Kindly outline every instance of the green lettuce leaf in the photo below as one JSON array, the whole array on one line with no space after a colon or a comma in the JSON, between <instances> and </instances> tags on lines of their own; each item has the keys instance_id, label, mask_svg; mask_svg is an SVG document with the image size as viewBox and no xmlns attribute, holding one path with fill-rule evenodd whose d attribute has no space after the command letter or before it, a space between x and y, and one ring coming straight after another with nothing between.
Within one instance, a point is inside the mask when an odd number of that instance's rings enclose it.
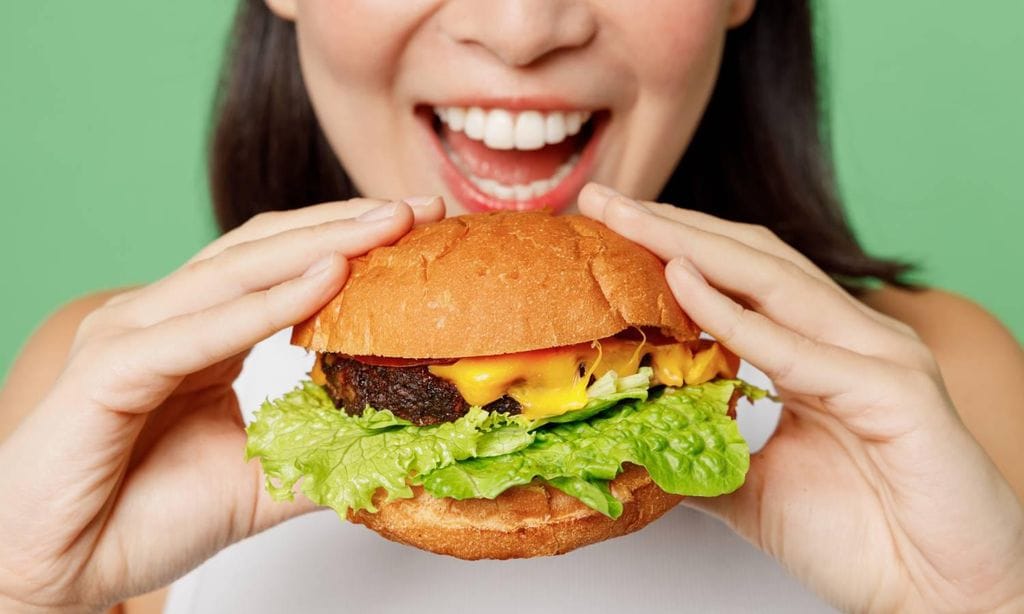
<instances>
[{"instance_id":1,"label":"green lettuce leaf","mask_svg":"<svg viewBox=\"0 0 1024 614\"><path fill-rule=\"evenodd\" d=\"M609 482L605 480L587 480L576 477L561 477L548 480L549 484L565 493L578 499L586 505L611 518L617 518L622 514L623 505L610 491Z\"/></svg>"},{"instance_id":2,"label":"green lettuce leaf","mask_svg":"<svg viewBox=\"0 0 1024 614\"><path fill-rule=\"evenodd\" d=\"M714 496L731 492L742 485L749 465L749 448L740 435L735 421L727 416L728 403L740 382L733 380L722 380L697 386L668 390L656 399L628 403L615 411L596 416L587 421L553 425L537 431L533 443L512 453L488 458L464 458L455 463L418 475L414 480L435 496L459 499L474 498L493 498L508 488L540 478L575 496L602 512L614 517L621 513L579 482L585 481L601 489L600 482L613 479L626 461L645 467L656 484L667 492L683 495Z\"/></svg>"},{"instance_id":3,"label":"green lettuce leaf","mask_svg":"<svg viewBox=\"0 0 1024 614\"><path fill-rule=\"evenodd\" d=\"M649 400L650 369L626 378L608 373L587 389L591 399L585 407L552 420L535 421L472 407L464 417L450 423L420 428L387 412L367 407L362 416L352 417L336 409L324 390L308 381L278 400L265 402L248 428L247 458L259 458L266 476L266 488L277 500L290 500L296 487L315 503L333 508L344 519L350 510L376 510L371 497L382 488L389 499L412 497L411 484L421 484L434 496L458 498L493 498L508 488L541 479L613 519L622 513L622 505L611 493L607 483L618 475L625 461L644 466L661 489L678 494L709 496L730 492L742 484L750 456L734 422L725 413L734 390L754 399L768 394L735 379L668 391Z\"/></svg>"},{"instance_id":4,"label":"green lettuce leaf","mask_svg":"<svg viewBox=\"0 0 1024 614\"><path fill-rule=\"evenodd\" d=\"M371 498L378 488L384 488L389 499L411 497L413 493L408 483L409 476L430 472L466 458L508 454L529 445L535 436L526 429L524 420L498 413L489 413L475 407L457 421L434 426L416 427L388 412L367 408L361 417L352 417L336 409L324 390L310 381L276 401L264 403L247 429L246 458L260 458L268 491L277 500L292 500L295 484L301 479L301 490L312 502L333 508L344 519L350 509L376 511Z\"/></svg>"}]
</instances>

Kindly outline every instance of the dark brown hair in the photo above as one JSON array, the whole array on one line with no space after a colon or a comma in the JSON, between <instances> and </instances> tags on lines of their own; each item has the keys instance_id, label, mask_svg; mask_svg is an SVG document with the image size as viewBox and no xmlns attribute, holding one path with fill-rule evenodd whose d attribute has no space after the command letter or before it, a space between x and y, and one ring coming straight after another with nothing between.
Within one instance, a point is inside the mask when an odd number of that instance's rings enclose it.
<instances>
[{"instance_id":1,"label":"dark brown hair","mask_svg":"<svg viewBox=\"0 0 1024 614\"><path fill-rule=\"evenodd\" d=\"M866 277L899 284L907 265L866 255L845 218L836 191L830 153L821 121L810 0L759 1L748 23L728 33L718 82L695 136L660 196L661 201L714 214L727 219L765 225L831 275L851 286ZM326 140L313 113L300 73L294 25L273 15L262 0L240 0L215 106L210 155L210 183L217 220L223 230L231 229L262 211L292 209L323 201L348 199L357 193Z\"/></svg>"}]
</instances>

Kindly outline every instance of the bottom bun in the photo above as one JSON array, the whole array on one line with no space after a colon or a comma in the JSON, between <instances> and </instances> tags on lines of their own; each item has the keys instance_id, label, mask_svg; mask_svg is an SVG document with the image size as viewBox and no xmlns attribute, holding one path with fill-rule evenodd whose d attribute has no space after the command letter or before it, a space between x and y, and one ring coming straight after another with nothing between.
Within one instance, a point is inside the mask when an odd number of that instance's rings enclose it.
<instances>
[{"instance_id":1,"label":"bottom bun","mask_svg":"<svg viewBox=\"0 0 1024 614\"><path fill-rule=\"evenodd\" d=\"M586 506L577 499L545 484L532 484L510 489L493 500L475 499L459 501L445 498L439 499L424 492L421 487L414 487L414 498L385 502L380 492L377 513L362 511L350 514L350 520L363 524L388 539L432 552L470 560L524 558L562 554L577 548L636 531L658 518L681 501L682 497L666 493L654 484L646 470L638 466L626 464L623 472L611 484L612 493L623 503L623 514L614 520Z\"/></svg>"}]
</instances>

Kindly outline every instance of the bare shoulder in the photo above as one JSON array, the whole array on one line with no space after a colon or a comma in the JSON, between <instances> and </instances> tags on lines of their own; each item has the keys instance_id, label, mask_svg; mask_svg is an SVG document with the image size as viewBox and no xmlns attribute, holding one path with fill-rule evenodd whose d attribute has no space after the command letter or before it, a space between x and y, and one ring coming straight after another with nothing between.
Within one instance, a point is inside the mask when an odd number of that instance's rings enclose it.
<instances>
[{"instance_id":1,"label":"bare shoulder","mask_svg":"<svg viewBox=\"0 0 1024 614\"><path fill-rule=\"evenodd\" d=\"M1012 484L1020 497L1024 499L1024 407L1021 401L1022 395L1012 390L1024 380L1024 350L1008 328L993 315L973 301L949 292L932 289L915 291L886 287L870 294L863 299L868 306L910 325L934 353L948 390L965 424L986 450Z\"/></svg>"},{"instance_id":2,"label":"bare shoulder","mask_svg":"<svg viewBox=\"0 0 1024 614\"><path fill-rule=\"evenodd\" d=\"M873 308L902 321L914 328L933 350L957 348L958 353L963 353L965 338L971 339L973 345L980 345L979 349L1004 349L1011 355L1016 354L1018 359L1024 360L1024 353L1008 328L993 315L978 304L962 296L939 289L908 290L887 286L864 297L864 302ZM1024 368L1024 362L1017 365Z\"/></svg>"},{"instance_id":3,"label":"bare shoulder","mask_svg":"<svg viewBox=\"0 0 1024 614\"><path fill-rule=\"evenodd\" d=\"M1024 351L1009 329L992 314L976 303L964 297L939 289L911 290L886 287L868 295L863 301L873 308L911 326L936 355L944 376L952 389L968 381L977 384L979 376L996 382L999 378L1024 377Z\"/></svg>"},{"instance_id":4,"label":"bare shoulder","mask_svg":"<svg viewBox=\"0 0 1024 614\"><path fill-rule=\"evenodd\" d=\"M14 362L0 391L0 442L10 433L26 413L40 401L60 373L80 323L90 313L124 290L108 290L87 295L67 303L48 317L30 337Z\"/></svg>"},{"instance_id":5,"label":"bare shoulder","mask_svg":"<svg viewBox=\"0 0 1024 614\"><path fill-rule=\"evenodd\" d=\"M887 287L870 293L863 301L873 308L911 326L935 354L951 392L957 397L957 393L1000 381L1017 381L1024 376L1024 351L1009 329L993 315L975 302L963 297L943 290L929 289L917 291Z\"/></svg>"}]
</instances>

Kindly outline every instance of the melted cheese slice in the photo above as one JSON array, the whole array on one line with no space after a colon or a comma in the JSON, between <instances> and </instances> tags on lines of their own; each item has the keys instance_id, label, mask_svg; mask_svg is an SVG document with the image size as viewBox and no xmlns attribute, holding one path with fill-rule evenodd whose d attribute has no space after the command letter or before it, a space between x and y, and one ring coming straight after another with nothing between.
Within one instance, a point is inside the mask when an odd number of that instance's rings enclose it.
<instances>
[{"instance_id":1,"label":"melted cheese slice","mask_svg":"<svg viewBox=\"0 0 1024 614\"><path fill-rule=\"evenodd\" d=\"M596 379L611 370L623 377L636 373L645 357L649 356L654 375L653 383L674 386L703 383L718 376L735 377L739 361L730 351L713 342L699 341L693 347L679 343L653 345L644 341L610 338L591 343L505 355L465 358L448 365L433 365L429 367L431 373L452 382L470 405L485 405L507 394L521 404L523 416L533 419L554 416L582 408L589 401L586 392L592 376Z\"/></svg>"},{"instance_id":2,"label":"melted cheese slice","mask_svg":"<svg viewBox=\"0 0 1024 614\"><path fill-rule=\"evenodd\" d=\"M449 365L434 365L428 368L432 374L452 382L470 405L485 405L507 394L519 402L523 408L523 414L533 418L555 415L583 407L587 401L586 389L589 383L590 375L585 364L593 350L587 345L497 356L466 358Z\"/></svg>"}]
</instances>

